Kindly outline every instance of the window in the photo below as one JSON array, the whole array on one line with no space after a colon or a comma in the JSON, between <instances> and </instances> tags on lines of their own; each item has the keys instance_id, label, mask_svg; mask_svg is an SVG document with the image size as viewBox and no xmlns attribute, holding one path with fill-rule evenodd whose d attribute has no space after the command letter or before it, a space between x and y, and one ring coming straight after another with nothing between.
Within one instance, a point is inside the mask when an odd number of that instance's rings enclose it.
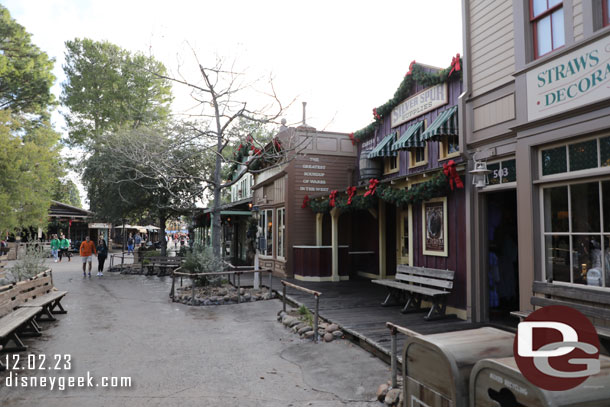
<instances>
[{"instance_id":1,"label":"window","mask_svg":"<svg viewBox=\"0 0 610 407\"><path fill-rule=\"evenodd\" d=\"M420 166L428 163L428 147L427 142L425 147L413 148L409 150L409 157L410 163L409 168Z\"/></svg>"},{"instance_id":2,"label":"window","mask_svg":"<svg viewBox=\"0 0 610 407\"><path fill-rule=\"evenodd\" d=\"M277 257L282 258L286 258L285 249L285 208L280 208L276 210L277 220Z\"/></svg>"},{"instance_id":3,"label":"window","mask_svg":"<svg viewBox=\"0 0 610 407\"><path fill-rule=\"evenodd\" d=\"M441 142L439 148L439 158L442 159L453 157L459 155L459 135L447 135L442 137Z\"/></svg>"},{"instance_id":4,"label":"window","mask_svg":"<svg viewBox=\"0 0 610 407\"><path fill-rule=\"evenodd\" d=\"M575 183L559 186L543 188L543 211L544 257L546 272L546 277L549 282L557 281L594 286L610 287L610 179L591 182Z\"/></svg>"},{"instance_id":5,"label":"window","mask_svg":"<svg viewBox=\"0 0 610 407\"><path fill-rule=\"evenodd\" d=\"M267 256L273 256L273 210L271 209L261 211L259 221L259 225L263 231L263 236L265 241L262 249L260 254Z\"/></svg>"},{"instance_id":6,"label":"window","mask_svg":"<svg viewBox=\"0 0 610 407\"><path fill-rule=\"evenodd\" d=\"M565 45L564 16L562 0L530 0L530 19L533 29L535 58L538 58L552 51Z\"/></svg>"},{"instance_id":7,"label":"window","mask_svg":"<svg viewBox=\"0 0 610 407\"><path fill-rule=\"evenodd\" d=\"M411 264L412 241L410 237L411 233L412 215L412 209L410 205L409 208L398 212L398 219L399 223L397 229L397 259L399 264Z\"/></svg>"},{"instance_id":8,"label":"window","mask_svg":"<svg viewBox=\"0 0 610 407\"><path fill-rule=\"evenodd\" d=\"M541 166L540 173L544 176L597 168L610 166L610 137L606 136L600 138L596 138L551 148L545 149L541 151Z\"/></svg>"},{"instance_id":9,"label":"window","mask_svg":"<svg viewBox=\"0 0 610 407\"><path fill-rule=\"evenodd\" d=\"M603 25L606 26L610 25L610 0L602 0L603 21Z\"/></svg>"},{"instance_id":10,"label":"window","mask_svg":"<svg viewBox=\"0 0 610 407\"><path fill-rule=\"evenodd\" d=\"M398 153L396 156L392 157L388 157L384 158L384 174L399 172L399 158Z\"/></svg>"},{"instance_id":11,"label":"window","mask_svg":"<svg viewBox=\"0 0 610 407\"><path fill-rule=\"evenodd\" d=\"M487 169L491 171L489 175L489 185L495 185L507 183L516 181L516 164L515 159L511 159L498 162L488 164Z\"/></svg>"}]
</instances>

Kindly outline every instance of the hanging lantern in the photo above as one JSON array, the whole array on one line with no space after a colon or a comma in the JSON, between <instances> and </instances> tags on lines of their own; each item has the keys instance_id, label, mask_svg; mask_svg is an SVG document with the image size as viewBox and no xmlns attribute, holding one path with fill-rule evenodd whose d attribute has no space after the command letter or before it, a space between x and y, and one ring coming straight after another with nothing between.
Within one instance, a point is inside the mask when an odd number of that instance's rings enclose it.
<instances>
[{"instance_id":1,"label":"hanging lantern","mask_svg":"<svg viewBox=\"0 0 610 407\"><path fill-rule=\"evenodd\" d=\"M486 162L480 161L475 161L474 170L469 172L473 178L472 184L478 188L482 188L489 184L488 175L491 171L487 167Z\"/></svg>"}]
</instances>

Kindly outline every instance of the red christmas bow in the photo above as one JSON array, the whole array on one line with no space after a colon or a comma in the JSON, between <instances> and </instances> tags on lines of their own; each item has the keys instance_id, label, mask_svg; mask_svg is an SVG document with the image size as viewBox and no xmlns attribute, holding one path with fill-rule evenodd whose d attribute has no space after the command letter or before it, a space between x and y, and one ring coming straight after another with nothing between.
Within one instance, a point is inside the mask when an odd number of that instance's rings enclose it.
<instances>
[{"instance_id":1,"label":"red christmas bow","mask_svg":"<svg viewBox=\"0 0 610 407\"><path fill-rule=\"evenodd\" d=\"M410 63L409 67L409 71L408 71L405 76L411 75L413 72L413 68L416 63L416 61L414 60Z\"/></svg>"},{"instance_id":2,"label":"red christmas bow","mask_svg":"<svg viewBox=\"0 0 610 407\"><path fill-rule=\"evenodd\" d=\"M337 190L332 190L329 196L330 203L330 207L335 207L336 203L335 200L336 198Z\"/></svg>"},{"instance_id":3,"label":"red christmas bow","mask_svg":"<svg viewBox=\"0 0 610 407\"><path fill-rule=\"evenodd\" d=\"M354 137L354 133L353 132L349 134L349 137L352 143L352 145L355 145L356 143L356 141Z\"/></svg>"},{"instance_id":4,"label":"red christmas bow","mask_svg":"<svg viewBox=\"0 0 610 407\"><path fill-rule=\"evenodd\" d=\"M376 179L371 179L369 182L369 186L367 191L364 195L365 197L374 195L376 191L376 186L378 185L379 181Z\"/></svg>"},{"instance_id":5,"label":"red christmas bow","mask_svg":"<svg viewBox=\"0 0 610 407\"><path fill-rule=\"evenodd\" d=\"M456 164L452 159L448 162L443 164L443 173L447 176L452 191L454 190L454 186L460 189L464 187L463 183L457 172L456 168Z\"/></svg>"},{"instance_id":6,"label":"red christmas bow","mask_svg":"<svg viewBox=\"0 0 610 407\"><path fill-rule=\"evenodd\" d=\"M347 204L350 205L351 205L352 199L354 197L357 188L353 186L351 186L347 188L348 199Z\"/></svg>"},{"instance_id":7,"label":"red christmas bow","mask_svg":"<svg viewBox=\"0 0 610 407\"><path fill-rule=\"evenodd\" d=\"M237 151L239 152L241 149L242 147L243 149L243 145L241 143L238 147Z\"/></svg>"},{"instance_id":8,"label":"red christmas bow","mask_svg":"<svg viewBox=\"0 0 610 407\"><path fill-rule=\"evenodd\" d=\"M377 109L375 108L373 108L373 114L376 120L380 120L382 119L380 115L377 113Z\"/></svg>"},{"instance_id":9,"label":"red christmas bow","mask_svg":"<svg viewBox=\"0 0 610 407\"><path fill-rule=\"evenodd\" d=\"M273 141L274 145L277 151L281 150L281 146L280 142L276 139L273 139Z\"/></svg>"},{"instance_id":10,"label":"red christmas bow","mask_svg":"<svg viewBox=\"0 0 610 407\"><path fill-rule=\"evenodd\" d=\"M307 207L309 202L309 198L308 195L305 195L303 201L301 208L303 209Z\"/></svg>"},{"instance_id":11,"label":"red christmas bow","mask_svg":"<svg viewBox=\"0 0 610 407\"><path fill-rule=\"evenodd\" d=\"M452 68L448 76L450 76L454 71L457 72L461 70L460 59L460 55L458 52L455 57L452 58L451 66Z\"/></svg>"}]
</instances>

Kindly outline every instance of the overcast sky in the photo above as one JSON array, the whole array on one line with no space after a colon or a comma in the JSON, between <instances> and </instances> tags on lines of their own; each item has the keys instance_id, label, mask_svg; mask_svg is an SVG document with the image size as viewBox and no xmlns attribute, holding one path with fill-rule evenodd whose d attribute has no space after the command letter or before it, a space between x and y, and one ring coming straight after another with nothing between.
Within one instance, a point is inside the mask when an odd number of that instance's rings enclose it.
<instances>
[{"instance_id":1,"label":"overcast sky","mask_svg":"<svg viewBox=\"0 0 610 407\"><path fill-rule=\"evenodd\" d=\"M346 132L356 131L372 122L372 108L384 103L393 95L413 60L433 66L447 67L457 52L462 53L461 0L442 0L350 1L328 0L289 1L243 0L190 1L182 0L0 0L14 18L32 34L34 43L56 60L54 73L58 79L54 91L58 96L63 79L64 42L78 37L109 41L129 50L151 53L173 72L187 53L186 40L193 46L203 64L214 61L215 54L237 61L239 66L252 79L273 74L275 87L281 101L297 100L285 116L289 123L300 122L302 115L301 101L307 101L307 123L319 129ZM182 111L186 103L181 89L175 89L176 111ZM63 123L55 114L56 129L62 131Z\"/></svg>"}]
</instances>

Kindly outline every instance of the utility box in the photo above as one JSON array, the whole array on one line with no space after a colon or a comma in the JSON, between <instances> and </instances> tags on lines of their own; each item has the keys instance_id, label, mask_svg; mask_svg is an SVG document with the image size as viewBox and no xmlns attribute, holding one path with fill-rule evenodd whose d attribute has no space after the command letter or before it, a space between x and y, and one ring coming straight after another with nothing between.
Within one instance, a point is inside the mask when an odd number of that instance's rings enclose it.
<instances>
[{"instance_id":1,"label":"utility box","mask_svg":"<svg viewBox=\"0 0 610 407\"><path fill-rule=\"evenodd\" d=\"M485 327L476 329L450 332L408 338L403 349L403 392L404 405L410 407L459 407L468 406L469 398L469 381L472 368L480 359L508 357L513 355L514 334L491 327Z\"/></svg>"},{"instance_id":2,"label":"utility box","mask_svg":"<svg viewBox=\"0 0 610 407\"><path fill-rule=\"evenodd\" d=\"M470 407L485 407L601 407L610 405L610 357L600 356L601 371L597 375L589 377L585 382L572 389L564 391L550 391L544 390L530 383L520 372L513 357L493 359L485 359L478 362L472 370L470 381Z\"/></svg>"}]
</instances>

